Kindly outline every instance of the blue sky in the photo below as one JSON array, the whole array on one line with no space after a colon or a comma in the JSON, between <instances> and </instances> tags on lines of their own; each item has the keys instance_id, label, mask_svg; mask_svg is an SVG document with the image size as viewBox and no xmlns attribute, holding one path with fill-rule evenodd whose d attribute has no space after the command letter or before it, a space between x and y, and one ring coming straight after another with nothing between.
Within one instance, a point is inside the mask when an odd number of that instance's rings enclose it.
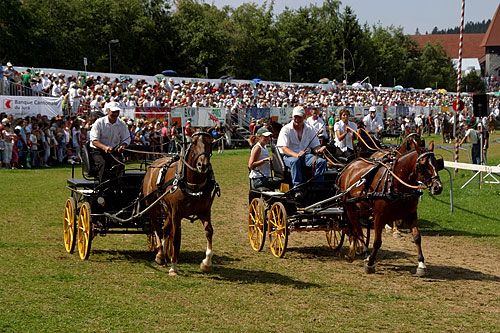
<instances>
[{"instance_id":1,"label":"blue sky","mask_svg":"<svg viewBox=\"0 0 500 333\"><path fill-rule=\"evenodd\" d=\"M461 0L343 0L342 6L349 5L353 10L361 24L367 23L370 24L380 24L385 27L392 25L397 27L402 26L406 34L414 34L418 26L421 33L430 32L436 26L440 29L444 29L459 26L460 22L461 8ZM465 22L471 21L476 22L491 19L494 14L496 9L499 4L499 0L465 0ZM284 0L275 0L275 11L279 13L286 7L295 9L313 4L322 4L324 1ZM219 8L225 5L236 7L243 3L251 2L261 5L266 1L262 0L243 1L245 0L203 0L205 3L214 4Z\"/></svg>"}]
</instances>

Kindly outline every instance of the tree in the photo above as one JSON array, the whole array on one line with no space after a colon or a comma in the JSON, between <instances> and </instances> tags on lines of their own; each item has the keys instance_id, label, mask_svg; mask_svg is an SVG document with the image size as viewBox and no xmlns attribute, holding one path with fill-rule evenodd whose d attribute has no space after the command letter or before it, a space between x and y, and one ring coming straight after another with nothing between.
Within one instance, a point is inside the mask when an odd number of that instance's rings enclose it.
<instances>
[{"instance_id":1,"label":"tree","mask_svg":"<svg viewBox=\"0 0 500 333\"><path fill-rule=\"evenodd\" d=\"M463 76L461 84L461 91L463 92L484 93L485 93L486 89L484 83L479 75L477 75L476 71L472 70L467 75Z\"/></svg>"},{"instance_id":2,"label":"tree","mask_svg":"<svg viewBox=\"0 0 500 333\"><path fill-rule=\"evenodd\" d=\"M419 76L421 85L428 87L444 88L448 90L453 90L456 85L455 70L449 58L440 44L436 43L427 43L422 50L422 54L419 60L421 70Z\"/></svg>"}]
</instances>

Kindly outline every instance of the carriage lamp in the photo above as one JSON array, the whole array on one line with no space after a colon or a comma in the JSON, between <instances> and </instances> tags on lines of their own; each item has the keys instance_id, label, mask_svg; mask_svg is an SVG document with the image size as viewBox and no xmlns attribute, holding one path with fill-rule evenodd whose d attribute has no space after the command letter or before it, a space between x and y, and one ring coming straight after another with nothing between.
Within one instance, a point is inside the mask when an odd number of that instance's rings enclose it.
<instances>
[{"instance_id":1,"label":"carriage lamp","mask_svg":"<svg viewBox=\"0 0 500 333\"><path fill-rule=\"evenodd\" d=\"M101 196L97 198L97 203L102 206L104 207L105 205L105 201L104 197Z\"/></svg>"}]
</instances>

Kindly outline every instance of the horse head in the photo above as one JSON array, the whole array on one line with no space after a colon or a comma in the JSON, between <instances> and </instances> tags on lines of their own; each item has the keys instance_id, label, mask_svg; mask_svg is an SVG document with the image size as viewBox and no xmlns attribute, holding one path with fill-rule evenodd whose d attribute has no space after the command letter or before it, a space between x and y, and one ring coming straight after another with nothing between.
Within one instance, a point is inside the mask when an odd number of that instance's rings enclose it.
<instances>
[{"instance_id":1,"label":"horse head","mask_svg":"<svg viewBox=\"0 0 500 333\"><path fill-rule=\"evenodd\" d=\"M431 142L428 150L421 149L417 149L418 155L416 161L416 166L417 180L423 183L430 191L433 195L437 195L441 193L443 189L443 187L439 177L438 171L442 170L444 167L443 159L441 158L437 159L435 156L433 151L435 143Z\"/></svg>"},{"instance_id":2,"label":"horse head","mask_svg":"<svg viewBox=\"0 0 500 333\"><path fill-rule=\"evenodd\" d=\"M204 174L208 172L210 168L210 160L212 153L212 147L213 139L211 135L205 132L197 132L192 135L192 141L187 150L186 155L184 159L186 164L190 170L200 174Z\"/></svg>"}]
</instances>

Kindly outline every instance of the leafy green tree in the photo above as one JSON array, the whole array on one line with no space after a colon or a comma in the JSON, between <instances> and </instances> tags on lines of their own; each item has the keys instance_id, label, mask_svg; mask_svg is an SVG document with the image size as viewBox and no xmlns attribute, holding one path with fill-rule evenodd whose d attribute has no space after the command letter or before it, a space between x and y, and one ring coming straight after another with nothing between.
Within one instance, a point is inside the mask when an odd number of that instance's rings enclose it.
<instances>
[{"instance_id":1,"label":"leafy green tree","mask_svg":"<svg viewBox=\"0 0 500 333\"><path fill-rule=\"evenodd\" d=\"M462 77L461 87L461 91L464 92L484 93L486 90L484 82L482 81L480 76L475 72L477 71L470 71L468 74Z\"/></svg>"},{"instance_id":2,"label":"leafy green tree","mask_svg":"<svg viewBox=\"0 0 500 333\"><path fill-rule=\"evenodd\" d=\"M449 58L440 44L434 43L427 43L422 50L422 54L419 60L421 68L419 78L422 86L438 88L443 88L449 90L453 90L456 85L455 70Z\"/></svg>"},{"instance_id":3,"label":"leafy green tree","mask_svg":"<svg viewBox=\"0 0 500 333\"><path fill-rule=\"evenodd\" d=\"M175 46L178 58L177 70L185 76L205 77L205 67L209 68L210 73L214 73L217 76L222 75L221 70L228 59L226 57L227 42L228 40L227 31L223 29L227 14L213 5L201 4L194 0L181 0L177 2L177 9L173 14L173 23L177 29L178 38Z\"/></svg>"}]
</instances>

